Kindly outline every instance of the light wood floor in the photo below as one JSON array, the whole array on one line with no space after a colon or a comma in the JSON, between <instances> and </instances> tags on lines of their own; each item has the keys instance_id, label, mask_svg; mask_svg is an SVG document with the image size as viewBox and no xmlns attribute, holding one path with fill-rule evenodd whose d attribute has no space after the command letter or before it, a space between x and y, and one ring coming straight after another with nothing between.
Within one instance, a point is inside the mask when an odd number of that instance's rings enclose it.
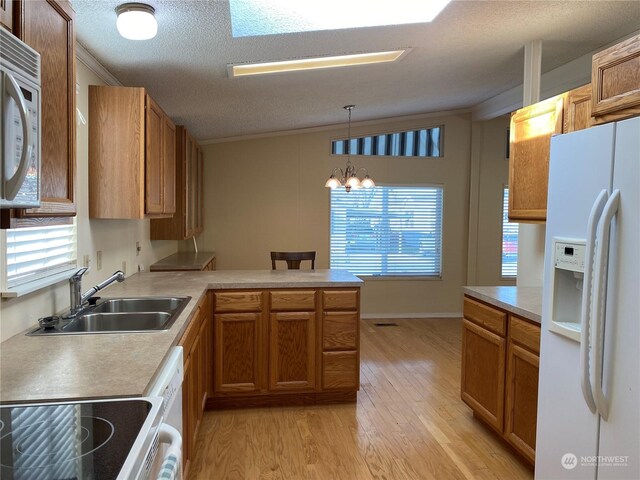
<instances>
[{"instance_id":1,"label":"light wood floor","mask_svg":"<svg viewBox=\"0 0 640 480\"><path fill-rule=\"evenodd\" d=\"M497 437L472 416L471 410L461 401L459 393L460 369L461 321L456 319L417 319L413 320L392 320L398 327L375 327L375 320L363 320L361 332L361 387L356 404L298 407L257 408L205 412L197 444L197 453L191 468L190 479L319 479L335 480L482 479L532 479L534 474Z\"/></svg>"}]
</instances>

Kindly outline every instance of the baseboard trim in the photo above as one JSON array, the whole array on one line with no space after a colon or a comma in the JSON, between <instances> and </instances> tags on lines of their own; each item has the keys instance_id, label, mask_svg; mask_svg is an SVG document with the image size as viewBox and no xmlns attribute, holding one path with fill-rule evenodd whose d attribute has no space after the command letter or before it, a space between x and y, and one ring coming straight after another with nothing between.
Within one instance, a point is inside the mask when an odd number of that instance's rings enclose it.
<instances>
[{"instance_id":1,"label":"baseboard trim","mask_svg":"<svg viewBox=\"0 0 640 480\"><path fill-rule=\"evenodd\" d=\"M377 313L361 314L361 319L418 319L441 318L460 318L463 316L462 313L454 312L449 312L445 313Z\"/></svg>"}]
</instances>

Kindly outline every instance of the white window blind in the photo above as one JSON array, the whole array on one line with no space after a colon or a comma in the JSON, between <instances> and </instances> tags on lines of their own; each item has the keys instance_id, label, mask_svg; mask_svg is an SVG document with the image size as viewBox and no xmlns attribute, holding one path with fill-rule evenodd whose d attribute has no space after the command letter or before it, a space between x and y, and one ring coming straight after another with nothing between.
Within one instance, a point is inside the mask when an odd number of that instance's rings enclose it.
<instances>
[{"instance_id":1,"label":"white window blind","mask_svg":"<svg viewBox=\"0 0 640 480\"><path fill-rule=\"evenodd\" d=\"M371 189L352 190L349 194L343 189L331 190L330 268L347 270L356 275L387 276L441 276L442 215L443 209L443 190L442 186L414 187L378 186Z\"/></svg>"},{"instance_id":2,"label":"white window blind","mask_svg":"<svg viewBox=\"0 0 640 480\"><path fill-rule=\"evenodd\" d=\"M26 228L6 230L6 261L7 273L6 283L9 288L42 279L61 272L75 268L76 264L76 228L75 223L66 225Z\"/></svg>"},{"instance_id":3,"label":"white window blind","mask_svg":"<svg viewBox=\"0 0 640 480\"><path fill-rule=\"evenodd\" d=\"M501 273L502 277L511 278L515 278L517 274L518 242L519 223L513 223L508 221L508 207L509 191L508 187L504 187L503 192L503 206L502 229L502 252Z\"/></svg>"}]
</instances>

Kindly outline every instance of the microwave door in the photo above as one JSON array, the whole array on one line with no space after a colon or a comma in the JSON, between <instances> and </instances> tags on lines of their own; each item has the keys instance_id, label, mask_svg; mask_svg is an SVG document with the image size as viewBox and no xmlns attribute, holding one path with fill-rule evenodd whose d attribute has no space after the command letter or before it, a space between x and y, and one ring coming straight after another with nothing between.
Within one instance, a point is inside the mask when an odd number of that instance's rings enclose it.
<instances>
[{"instance_id":1,"label":"microwave door","mask_svg":"<svg viewBox=\"0 0 640 480\"><path fill-rule=\"evenodd\" d=\"M4 143L2 191L2 198L11 202L15 199L23 184L28 171L32 154L32 145L30 135L31 121L25 98L15 78L9 72L3 72L3 95Z\"/></svg>"}]
</instances>

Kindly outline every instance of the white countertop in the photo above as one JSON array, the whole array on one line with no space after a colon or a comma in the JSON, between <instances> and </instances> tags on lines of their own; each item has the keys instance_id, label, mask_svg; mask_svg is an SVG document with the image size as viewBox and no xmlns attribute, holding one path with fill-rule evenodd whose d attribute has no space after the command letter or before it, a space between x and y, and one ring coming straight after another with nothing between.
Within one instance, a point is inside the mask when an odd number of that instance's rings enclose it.
<instances>
[{"instance_id":1,"label":"white countertop","mask_svg":"<svg viewBox=\"0 0 640 480\"><path fill-rule=\"evenodd\" d=\"M470 296L501 308L537 323L541 323L542 301L542 287L494 286L488 287L472 286L463 287L463 293Z\"/></svg>"},{"instance_id":2,"label":"white countertop","mask_svg":"<svg viewBox=\"0 0 640 480\"><path fill-rule=\"evenodd\" d=\"M0 403L133 396L145 395L170 348L177 344L188 324L194 307L209 289L361 287L363 281L345 271L333 270L281 270L254 271L170 272L139 273L127 278L123 283L115 284L100 292L102 298L149 296L191 296L192 298L168 331L161 332L114 334L62 335L28 337L21 333L0 344ZM34 318L33 330L37 325Z\"/></svg>"}]
</instances>

